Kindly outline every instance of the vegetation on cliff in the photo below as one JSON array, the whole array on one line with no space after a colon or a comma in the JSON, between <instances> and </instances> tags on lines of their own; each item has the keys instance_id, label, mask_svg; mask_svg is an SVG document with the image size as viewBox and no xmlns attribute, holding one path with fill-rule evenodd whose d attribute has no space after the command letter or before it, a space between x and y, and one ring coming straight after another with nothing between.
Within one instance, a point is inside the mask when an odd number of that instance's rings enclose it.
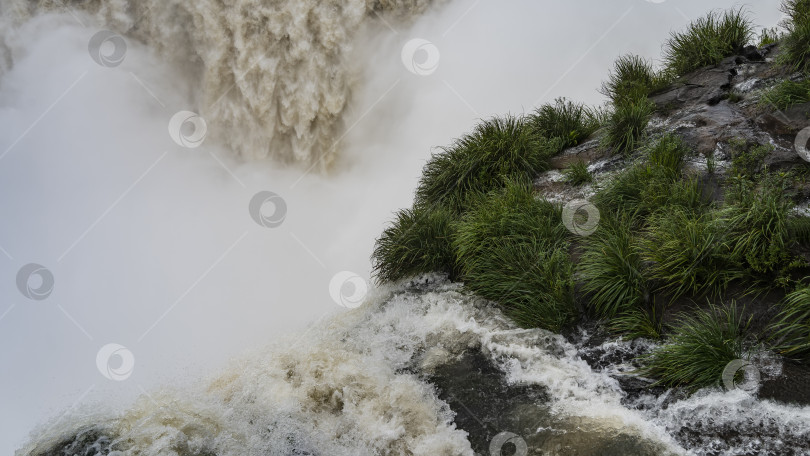
<instances>
[{"instance_id":1,"label":"vegetation on cliff","mask_svg":"<svg viewBox=\"0 0 810 456\"><path fill-rule=\"evenodd\" d=\"M760 37L761 50L750 44L756 33L744 9L710 13L671 35L664 48L664 67L657 69L641 56L620 56L599 91L611 101L607 108L591 108L563 98L542 106L530 115L498 117L481 122L472 132L432 156L424 168L413 209L401 211L379 239L372 259L379 281L395 281L428 272L444 272L473 292L498 304L520 325L559 331L585 320L599 320L617 334L663 340L663 344L641 360L641 373L657 378L660 384L695 388L719 383L724 365L764 347L807 364L810 358L810 217L795 210L810 197L810 165L796 156L785 160L786 146L799 130L793 125L774 127L769 119L784 109L810 102L810 0L784 0L782 8L788 17L783 33L765 31ZM700 138L668 120L682 98L671 93L698 88L696 106L727 106L712 121L720 125ZM536 178L557 172L568 193L584 195L598 212L599 224L587 233L571 228L591 219L578 207L567 217L563 206L570 198L537 184ZM734 89L729 81L739 72L719 69L742 62L760 65L769 76L762 90ZM723 121L746 121L751 134L729 135ZM719 80L718 88L689 81ZM594 156L602 157L600 171L591 166ZM767 63L760 52L778 55ZM751 324L753 317L766 319L767 323ZM763 296L756 306L743 304ZM696 130L708 123L687 126Z\"/></svg>"}]
</instances>

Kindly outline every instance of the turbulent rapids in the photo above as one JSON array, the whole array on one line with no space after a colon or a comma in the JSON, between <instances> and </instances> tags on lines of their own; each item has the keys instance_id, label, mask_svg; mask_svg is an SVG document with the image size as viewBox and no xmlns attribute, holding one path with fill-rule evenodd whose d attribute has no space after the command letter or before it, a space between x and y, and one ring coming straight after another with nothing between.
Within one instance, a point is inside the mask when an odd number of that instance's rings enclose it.
<instances>
[{"instance_id":1,"label":"turbulent rapids","mask_svg":"<svg viewBox=\"0 0 810 456\"><path fill-rule=\"evenodd\" d=\"M361 62L352 58L352 51L365 28L379 26L381 16L386 21L405 21L425 11L432 0L305 0L287 1L241 0L237 2L161 0L129 1L68 1L67 6L79 8L94 15L97 21L117 33L142 41L187 72L187 80L199 85L193 89L200 115L208 119L212 134L247 159L274 158L280 161L297 162L326 169L340 151L339 140L345 128L344 116L350 105L353 89L362 76ZM42 11L64 11L67 2L52 0L4 0L0 6L5 20L18 23Z\"/></svg>"},{"instance_id":2,"label":"turbulent rapids","mask_svg":"<svg viewBox=\"0 0 810 456\"><path fill-rule=\"evenodd\" d=\"M769 454L758 451L774 451L778 454L802 454L810 427L810 410L751 400L749 395L708 391L688 399L678 398L627 397L610 371L596 371L583 361L584 350L545 330L515 328L493 305L463 293L458 287L433 276L390 290L381 290L358 310L341 314L257 355L235 362L217 377L194 391L162 391L140 399L131 409L115 417L92 416L68 417L52 425L19 455L269 455L439 455L508 454L509 440L517 451L524 445L535 454L566 455ZM730 431L738 435L736 446L718 454L718 444ZM612 354L629 348L626 343L609 341L598 349ZM467 429L459 429L455 423L464 423Z\"/></svg>"}]
</instances>

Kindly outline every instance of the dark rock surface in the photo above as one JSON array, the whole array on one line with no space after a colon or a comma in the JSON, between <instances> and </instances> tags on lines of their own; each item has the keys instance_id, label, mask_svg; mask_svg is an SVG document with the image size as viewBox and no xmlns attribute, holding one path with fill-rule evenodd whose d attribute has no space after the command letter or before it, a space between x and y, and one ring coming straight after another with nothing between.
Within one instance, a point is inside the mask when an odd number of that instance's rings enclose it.
<instances>
[{"instance_id":1,"label":"dark rock surface","mask_svg":"<svg viewBox=\"0 0 810 456\"><path fill-rule=\"evenodd\" d=\"M78 430L73 436L66 437L62 440L49 448L40 450L34 450L29 456L107 456L112 450L111 446L112 438L107 431L100 429L90 427Z\"/></svg>"},{"instance_id":2,"label":"dark rock surface","mask_svg":"<svg viewBox=\"0 0 810 456\"><path fill-rule=\"evenodd\" d=\"M535 407L540 411L549 400L546 390L542 387L530 385L508 385L502 372L493 365L487 357L478 350L467 350L453 363L441 366L427 379L439 389L439 396L449 404L451 409L456 413L455 422L458 427L467 431L474 451L481 454L489 454L489 444L494 437L506 428L525 435L536 430L531 428L535 423L520 423L515 414L508 413L518 407Z\"/></svg>"}]
</instances>

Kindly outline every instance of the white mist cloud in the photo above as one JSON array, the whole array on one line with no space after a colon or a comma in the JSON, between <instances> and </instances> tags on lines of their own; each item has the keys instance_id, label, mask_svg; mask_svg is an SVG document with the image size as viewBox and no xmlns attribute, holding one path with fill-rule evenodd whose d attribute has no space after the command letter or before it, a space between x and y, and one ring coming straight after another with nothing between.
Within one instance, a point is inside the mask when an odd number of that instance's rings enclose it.
<instances>
[{"instance_id":1,"label":"white mist cloud","mask_svg":"<svg viewBox=\"0 0 810 456\"><path fill-rule=\"evenodd\" d=\"M640 0L552 2L455 1L407 29L390 30L380 23L376 34L356 42L356 61L365 76L356 89L341 163L331 177L266 162L238 163L229 151L210 141L193 150L176 145L166 131L170 117L179 110L194 110L189 80L151 50L131 39L122 65L102 68L89 57L86 44L101 26L80 15L85 28L70 14L42 16L6 36L15 62L0 78L0 204L5 218L0 230L0 279L0 367L0 452L7 454L19 447L32 427L73 407L119 406L159 384L182 384L222 365L226 359L286 332L305 332L306 324L326 314L344 311L329 297L330 278L347 269L368 279L373 241L396 208L409 206L420 170L434 146L445 145L469 129L476 120L498 114L529 112L535 105L563 95L590 103L602 103L596 89L617 55L632 51L656 59L667 33L712 8L733 6L727 1L668 1L658 4ZM17 270L34 261L52 270L56 284L46 300L28 301L15 287ZM266 189L283 197L289 210L281 227L267 228L255 224L247 210L251 196ZM434 73L419 77L401 63L401 47L413 37L431 41L441 54ZM96 368L97 351L112 342L131 350L135 366L124 382L107 379ZM750 6L759 25L772 26L779 17L776 0Z\"/></svg>"}]
</instances>

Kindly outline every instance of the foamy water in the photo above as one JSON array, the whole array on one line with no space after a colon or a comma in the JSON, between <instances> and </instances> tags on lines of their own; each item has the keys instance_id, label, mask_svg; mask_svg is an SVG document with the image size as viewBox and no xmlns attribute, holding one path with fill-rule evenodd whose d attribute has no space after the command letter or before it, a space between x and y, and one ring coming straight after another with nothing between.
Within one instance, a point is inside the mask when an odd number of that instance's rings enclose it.
<instances>
[{"instance_id":1,"label":"foamy water","mask_svg":"<svg viewBox=\"0 0 810 456\"><path fill-rule=\"evenodd\" d=\"M708 390L691 397L645 411L630 410L620 404L624 394L610 375L593 371L578 356L577 349L558 336L539 329L527 330L514 327L490 304L462 292L457 285L439 282L420 290L404 288L377 291L363 307L311 327L304 333L284 340L230 364L221 374L187 391L160 390L142 398L130 409L113 416L84 416L83 421L108 437L111 447L125 455L191 454L248 455L324 454L345 455L402 454L427 455L473 455L466 433L452 424L455 413L476 413L472 409L451 411L432 384L426 381L437 366L450 364L467 350L479 350L501 370L508 385L538 385L550 392L546 412L535 414L536 433L521 436L533 448L555 455L585 454L625 438L635 454L712 454L712 434L733 429L750 432L723 455L768 454L763 447L783 453L805 454L807 450L800 444L810 431L810 408L792 407L756 400L740 390L726 393ZM69 416L17 454L36 454L58 441L75 436L78 420ZM683 428L705 434L705 441L678 443L671 434ZM758 436L793 442L784 447ZM521 413L507 408L503 413Z\"/></svg>"}]
</instances>

